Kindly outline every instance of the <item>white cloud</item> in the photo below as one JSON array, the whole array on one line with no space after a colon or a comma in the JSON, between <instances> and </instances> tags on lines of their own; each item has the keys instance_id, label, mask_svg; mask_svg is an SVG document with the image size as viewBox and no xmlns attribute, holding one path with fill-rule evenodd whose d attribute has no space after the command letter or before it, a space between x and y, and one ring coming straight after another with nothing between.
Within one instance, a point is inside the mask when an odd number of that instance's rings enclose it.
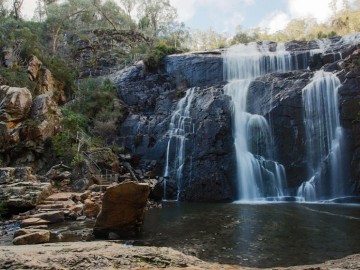
<instances>
[{"instance_id":1,"label":"white cloud","mask_svg":"<svg viewBox=\"0 0 360 270\"><path fill-rule=\"evenodd\" d=\"M332 14L331 8L329 6L331 0L289 0L288 3L288 8L291 18L295 18L314 17L319 22L325 22Z\"/></svg>"},{"instance_id":2,"label":"white cloud","mask_svg":"<svg viewBox=\"0 0 360 270\"><path fill-rule=\"evenodd\" d=\"M197 10L196 4L196 0L170 0L171 5L177 9L179 20L185 22L191 19L196 13L196 8Z\"/></svg>"},{"instance_id":3,"label":"white cloud","mask_svg":"<svg viewBox=\"0 0 360 270\"><path fill-rule=\"evenodd\" d=\"M288 23L289 23L290 19L289 15L283 12L280 11L276 11L270 14L259 23L259 26L264 29L268 29L269 33L274 33L277 31L284 29Z\"/></svg>"},{"instance_id":4,"label":"white cloud","mask_svg":"<svg viewBox=\"0 0 360 270\"><path fill-rule=\"evenodd\" d=\"M180 21L186 22L190 20L195 16L197 11L203 8L207 8L211 7L213 10L225 13L231 14L234 12L234 8L238 8L239 2L246 5L250 5L254 4L256 0L228 0L224 1L214 0L170 0L171 5L177 9ZM233 15L236 16L238 15Z\"/></svg>"},{"instance_id":5,"label":"white cloud","mask_svg":"<svg viewBox=\"0 0 360 270\"><path fill-rule=\"evenodd\" d=\"M229 18L225 19L225 20L223 23L224 27L223 32L229 32L227 33L234 31L234 28L235 30L236 26L241 25L245 18L242 13L233 13Z\"/></svg>"},{"instance_id":6,"label":"white cloud","mask_svg":"<svg viewBox=\"0 0 360 270\"><path fill-rule=\"evenodd\" d=\"M268 28L270 33L274 33L285 28L288 22L293 19L311 17L316 19L320 23L326 22L332 15L333 11L330 7L331 0L287 0L287 12L276 11L270 14L259 23L260 28ZM336 10L338 11L343 8L343 0L337 2ZM350 0L351 3L355 0Z\"/></svg>"}]
</instances>

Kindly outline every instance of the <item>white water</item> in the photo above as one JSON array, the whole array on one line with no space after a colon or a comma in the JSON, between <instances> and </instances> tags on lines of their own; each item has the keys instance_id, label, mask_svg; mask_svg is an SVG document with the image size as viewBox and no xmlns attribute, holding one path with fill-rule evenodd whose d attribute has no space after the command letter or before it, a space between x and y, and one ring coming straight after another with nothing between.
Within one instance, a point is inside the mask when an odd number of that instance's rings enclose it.
<instances>
[{"instance_id":1,"label":"white water","mask_svg":"<svg viewBox=\"0 0 360 270\"><path fill-rule=\"evenodd\" d=\"M343 130L340 125L338 98L338 90L341 85L340 81L334 74L320 70L316 72L312 80L302 91L304 110L304 118L306 134L308 172L309 180L303 183L298 189L297 196L306 201L313 201L338 197L344 195L343 159L342 155L343 151Z\"/></svg>"},{"instance_id":2,"label":"white water","mask_svg":"<svg viewBox=\"0 0 360 270\"><path fill-rule=\"evenodd\" d=\"M196 88L191 88L186 91L186 96L180 99L172 116L168 133L169 135L169 139L167 147L166 160L164 188L165 199L166 201L166 195L167 189L166 184L168 177L172 177L176 180L177 186L177 200L179 197L179 195L183 188L183 183L182 179L183 171L186 159L186 143L188 135L194 133L194 128L192 123L192 119L190 115L190 109ZM173 153L173 156L169 156ZM174 151L171 149L174 148Z\"/></svg>"},{"instance_id":3,"label":"white water","mask_svg":"<svg viewBox=\"0 0 360 270\"><path fill-rule=\"evenodd\" d=\"M280 197L286 195L284 191L286 180L284 167L280 164L272 160L273 156L272 134L266 119L260 115L254 115L247 112L247 97L250 84L258 77L270 72L283 72L291 70L292 66L290 53L286 51L284 45L278 45L275 52L270 52L270 44L265 43L261 45L251 43L248 45L238 45L230 48L223 54L224 62L224 77L228 82L224 89L225 93L231 97L233 102L233 119L234 125L233 129L234 143L236 151L237 168L238 200L243 201L256 201L265 199L267 197Z\"/></svg>"}]
</instances>

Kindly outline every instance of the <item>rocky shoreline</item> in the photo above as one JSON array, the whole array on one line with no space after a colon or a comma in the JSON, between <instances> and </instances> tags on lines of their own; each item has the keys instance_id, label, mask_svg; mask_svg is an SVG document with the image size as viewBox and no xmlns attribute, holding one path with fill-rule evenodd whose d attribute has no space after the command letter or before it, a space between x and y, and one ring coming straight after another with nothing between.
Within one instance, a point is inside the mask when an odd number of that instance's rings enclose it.
<instances>
[{"instance_id":1,"label":"rocky shoreline","mask_svg":"<svg viewBox=\"0 0 360 270\"><path fill-rule=\"evenodd\" d=\"M96 241L94 242L80 242L47 244L26 246L10 246L0 247L0 269L68 269L200 269L206 269L210 270L215 269L233 270L238 269L256 269L233 265L222 265L214 263L208 263L170 248L160 247L137 247L121 244L115 241ZM269 269L310 270L310 269L319 270L360 269L360 254L356 254L341 259L328 261L320 264L312 265L285 267L274 267Z\"/></svg>"}]
</instances>

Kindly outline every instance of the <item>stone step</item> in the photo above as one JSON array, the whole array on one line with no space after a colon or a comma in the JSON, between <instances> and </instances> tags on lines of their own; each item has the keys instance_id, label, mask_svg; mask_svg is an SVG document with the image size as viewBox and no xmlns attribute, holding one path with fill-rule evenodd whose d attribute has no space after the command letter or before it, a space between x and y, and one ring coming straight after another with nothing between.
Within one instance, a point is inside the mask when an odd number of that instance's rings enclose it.
<instances>
[{"instance_id":1,"label":"stone step","mask_svg":"<svg viewBox=\"0 0 360 270\"><path fill-rule=\"evenodd\" d=\"M51 208L40 208L42 209L38 209L37 213L44 213L51 212L55 210L60 211L66 211L69 209L65 208L55 208L57 209Z\"/></svg>"},{"instance_id":2,"label":"stone step","mask_svg":"<svg viewBox=\"0 0 360 270\"><path fill-rule=\"evenodd\" d=\"M49 212L40 213L32 215L32 218L39 218L50 222L51 223L61 222L64 221L64 212L62 211L47 211Z\"/></svg>"},{"instance_id":3,"label":"stone step","mask_svg":"<svg viewBox=\"0 0 360 270\"><path fill-rule=\"evenodd\" d=\"M46 198L46 201L58 201L56 202L63 201L67 201L72 199L74 195L74 193L56 193L54 194L53 194Z\"/></svg>"},{"instance_id":4,"label":"stone step","mask_svg":"<svg viewBox=\"0 0 360 270\"><path fill-rule=\"evenodd\" d=\"M33 226L48 225L50 222L46 220L39 218L31 217L26 219L25 219L21 222L20 227L22 228L26 227Z\"/></svg>"},{"instance_id":5,"label":"stone step","mask_svg":"<svg viewBox=\"0 0 360 270\"><path fill-rule=\"evenodd\" d=\"M36 209L53 209L51 210L58 209L62 209L64 208L64 204L62 203L54 203L52 204L41 204L36 206Z\"/></svg>"}]
</instances>

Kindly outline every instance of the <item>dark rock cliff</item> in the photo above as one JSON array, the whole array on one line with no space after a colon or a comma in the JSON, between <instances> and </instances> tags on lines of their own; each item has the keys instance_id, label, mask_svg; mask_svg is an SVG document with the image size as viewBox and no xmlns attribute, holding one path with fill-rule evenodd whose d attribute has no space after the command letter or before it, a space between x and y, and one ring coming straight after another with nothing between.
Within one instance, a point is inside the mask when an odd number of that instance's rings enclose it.
<instances>
[{"instance_id":1,"label":"dark rock cliff","mask_svg":"<svg viewBox=\"0 0 360 270\"><path fill-rule=\"evenodd\" d=\"M124 102L129 114L119 128L119 135L118 144L124 146L128 151L134 153L132 162L142 168L137 172L141 175L150 174L162 177L164 171L169 135L168 133L171 115L179 101L189 87L197 86L190 113L193 120L193 133L188 135L186 146L186 160L183 172L183 179L187 179L182 183L183 191L180 195L181 200L198 201L207 201L212 200L219 201L230 200L234 197L232 191L233 157L230 98L223 94L222 69L222 56L218 53L205 55L201 54L178 55L166 58L164 68L155 74L146 74L141 63L126 70L121 71L111 77L116 82L119 92L119 96ZM175 183L169 178L167 198L176 198L176 192ZM191 64L187 66L189 60Z\"/></svg>"},{"instance_id":2,"label":"dark rock cliff","mask_svg":"<svg viewBox=\"0 0 360 270\"><path fill-rule=\"evenodd\" d=\"M140 169L136 171L141 177L156 176L163 182L164 169L169 138L169 128L171 116L179 100L185 95L185 91L192 86L196 88L190 114L195 131L186 135L186 160L183 171L183 181L179 199L190 201L226 201L234 199L234 151L232 134L231 101L229 97L223 94L223 63L220 51L202 53L192 53L170 56L165 59L161 68L155 73L147 74L141 62L111 76L118 88L119 98L123 101L122 106L126 107L128 115L119 127L118 144L124 146L127 151L133 153L131 162ZM328 71L336 72L343 85L339 91L339 100L342 126L345 130L348 149L346 154L350 170L349 185L353 191L359 192L360 172L360 124L358 115L360 99L359 48L355 40L345 45L339 37L330 40L332 44L323 54L308 50L318 49L320 45L316 42L293 42L286 45L298 70L280 74L272 73L259 78L251 84L248 99L248 112L265 116L270 124L274 139L275 159L285 166L289 190L293 195L295 190L306 179L306 140L303 116L302 89L310 82L315 70L322 68ZM172 178L166 180L168 185L166 198L176 198L176 186Z\"/></svg>"}]
</instances>

